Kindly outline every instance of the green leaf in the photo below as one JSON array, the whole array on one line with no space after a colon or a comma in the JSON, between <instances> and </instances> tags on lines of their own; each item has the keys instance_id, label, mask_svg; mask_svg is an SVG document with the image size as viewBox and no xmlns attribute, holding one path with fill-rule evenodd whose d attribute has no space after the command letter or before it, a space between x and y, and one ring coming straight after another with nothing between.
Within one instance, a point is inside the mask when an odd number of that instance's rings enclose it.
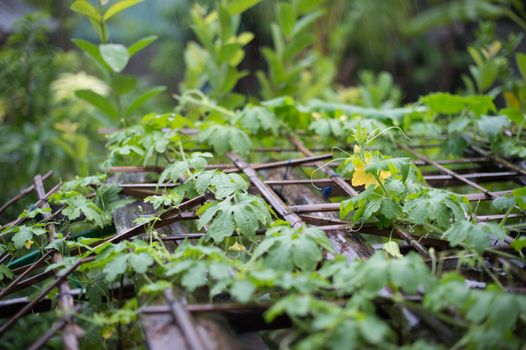
<instances>
[{"instance_id":1,"label":"green leaf","mask_svg":"<svg viewBox=\"0 0 526 350\"><path fill-rule=\"evenodd\" d=\"M368 314L366 318L359 321L359 326L361 334L368 342L372 344L379 345L389 333L390 329L386 324L379 319L371 315Z\"/></svg>"},{"instance_id":2,"label":"green leaf","mask_svg":"<svg viewBox=\"0 0 526 350\"><path fill-rule=\"evenodd\" d=\"M526 54L520 53L519 52L516 56L516 62L520 72L523 79L524 80L526 81Z\"/></svg>"},{"instance_id":3,"label":"green leaf","mask_svg":"<svg viewBox=\"0 0 526 350\"><path fill-rule=\"evenodd\" d=\"M313 270L316 266L319 261L323 258L321 249L318 246L316 242L307 237L299 235L300 237L294 241L292 252L292 260L295 266L302 270Z\"/></svg>"},{"instance_id":4,"label":"green leaf","mask_svg":"<svg viewBox=\"0 0 526 350\"><path fill-rule=\"evenodd\" d=\"M270 322L278 316L286 312L290 316L297 316L302 317L308 314L311 307L312 297L308 295L296 295L292 294L284 297L277 301L265 314L265 321Z\"/></svg>"},{"instance_id":5,"label":"green leaf","mask_svg":"<svg viewBox=\"0 0 526 350\"><path fill-rule=\"evenodd\" d=\"M200 194L201 194L207 191L210 185L210 182L212 178L216 175L216 171L205 171L201 173L200 173L195 177L195 181L194 186L196 191Z\"/></svg>"},{"instance_id":6,"label":"green leaf","mask_svg":"<svg viewBox=\"0 0 526 350\"><path fill-rule=\"evenodd\" d=\"M289 37L293 32L296 20L296 14L294 8L290 3L285 2L281 2L277 4L278 20L280 27L286 37Z\"/></svg>"},{"instance_id":7,"label":"green leaf","mask_svg":"<svg viewBox=\"0 0 526 350\"><path fill-rule=\"evenodd\" d=\"M494 223L473 223L466 221L459 221L451 226L448 230L443 233L443 237L446 237L453 247L460 245L473 249L481 253L488 247L493 239L501 240L506 237L506 229Z\"/></svg>"},{"instance_id":8,"label":"green leaf","mask_svg":"<svg viewBox=\"0 0 526 350\"><path fill-rule=\"evenodd\" d=\"M271 131L275 135L277 134L280 126L280 122L276 116L273 112L266 108L257 106L258 107L245 107L243 111L239 114L237 118L240 123L242 127L248 130L253 134L257 134L258 132L262 132Z\"/></svg>"},{"instance_id":9,"label":"green leaf","mask_svg":"<svg viewBox=\"0 0 526 350\"><path fill-rule=\"evenodd\" d=\"M219 172L214 175L210 180L210 185L214 186L214 194L217 199L223 199L231 195L236 192L246 192L248 188L247 182L238 174L227 174Z\"/></svg>"},{"instance_id":10,"label":"green leaf","mask_svg":"<svg viewBox=\"0 0 526 350\"><path fill-rule=\"evenodd\" d=\"M161 195L157 195L149 196L144 199L144 202L149 203L153 205L154 209L158 209L162 207L176 206L180 204L184 198L181 194L175 191L170 191L169 193Z\"/></svg>"},{"instance_id":11,"label":"green leaf","mask_svg":"<svg viewBox=\"0 0 526 350\"><path fill-rule=\"evenodd\" d=\"M31 241L34 235L41 235L46 233L45 229L33 226L22 225L18 227L18 231L13 235L11 239L13 242L16 249L20 249L25 246L26 242Z\"/></svg>"},{"instance_id":12,"label":"green leaf","mask_svg":"<svg viewBox=\"0 0 526 350\"><path fill-rule=\"evenodd\" d=\"M158 36L154 35L153 35L142 38L133 44L129 47L128 48L129 57L131 58L132 57L140 51L151 44L158 39Z\"/></svg>"},{"instance_id":13,"label":"green leaf","mask_svg":"<svg viewBox=\"0 0 526 350\"><path fill-rule=\"evenodd\" d=\"M496 198L492 202L492 207L498 210L503 211L507 210L515 205L515 199L512 197L504 196Z\"/></svg>"},{"instance_id":14,"label":"green leaf","mask_svg":"<svg viewBox=\"0 0 526 350\"><path fill-rule=\"evenodd\" d=\"M0 264L0 281L3 281L6 277L7 279L11 279L15 276L14 275L12 272L6 265Z\"/></svg>"},{"instance_id":15,"label":"green leaf","mask_svg":"<svg viewBox=\"0 0 526 350\"><path fill-rule=\"evenodd\" d=\"M230 237L233 233L235 228L233 219L232 214L227 211L222 211L215 217L207 232L207 236L211 237L214 241L214 242L219 243L223 241L225 237Z\"/></svg>"},{"instance_id":16,"label":"green leaf","mask_svg":"<svg viewBox=\"0 0 526 350\"><path fill-rule=\"evenodd\" d=\"M464 131L467 126L469 125L470 121L470 119L461 116L461 117L456 118L449 123L448 126L448 133L451 134L456 132L460 132Z\"/></svg>"},{"instance_id":17,"label":"green leaf","mask_svg":"<svg viewBox=\"0 0 526 350\"><path fill-rule=\"evenodd\" d=\"M516 238L511 242L510 246L516 250L518 252L525 248L526 248L526 237L517 237L519 238Z\"/></svg>"},{"instance_id":18,"label":"green leaf","mask_svg":"<svg viewBox=\"0 0 526 350\"><path fill-rule=\"evenodd\" d=\"M407 214L409 219L416 224L435 223L444 228L448 227L452 218L458 221L464 219L464 213L465 211L458 196L450 192L437 189L432 189L423 191L408 197L403 209Z\"/></svg>"},{"instance_id":19,"label":"green leaf","mask_svg":"<svg viewBox=\"0 0 526 350\"><path fill-rule=\"evenodd\" d=\"M494 298L488 313L488 320L492 326L492 327L505 332L511 331L521 310L519 300L515 295L507 294L504 293L496 298Z\"/></svg>"},{"instance_id":20,"label":"green leaf","mask_svg":"<svg viewBox=\"0 0 526 350\"><path fill-rule=\"evenodd\" d=\"M126 47L120 44L100 44L99 49L100 53L105 62L109 65L114 72L121 72L126 66L128 62L130 57L128 51Z\"/></svg>"},{"instance_id":21,"label":"green leaf","mask_svg":"<svg viewBox=\"0 0 526 350\"><path fill-rule=\"evenodd\" d=\"M113 119L118 119L119 115L117 108L114 105L108 98L102 96L91 90L76 90L75 94L77 97L82 99L89 103Z\"/></svg>"},{"instance_id":22,"label":"green leaf","mask_svg":"<svg viewBox=\"0 0 526 350\"><path fill-rule=\"evenodd\" d=\"M477 121L477 125L481 132L489 138L494 139L497 135L501 133L503 129L509 127L510 123L509 119L505 116L483 116Z\"/></svg>"},{"instance_id":23,"label":"green leaf","mask_svg":"<svg viewBox=\"0 0 526 350\"><path fill-rule=\"evenodd\" d=\"M76 39L72 39L72 42L87 55L104 67L107 67L107 69L111 69L110 68L106 63L102 57L99 50L99 47L85 40L74 38Z\"/></svg>"},{"instance_id":24,"label":"green leaf","mask_svg":"<svg viewBox=\"0 0 526 350\"><path fill-rule=\"evenodd\" d=\"M236 66L240 63L244 56L244 52L240 43L230 43L221 47L219 52L217 58L220 63L227 63L232 66Z\"/></svg>"},{"instance_id":25,"label":"green leaf","mask_svg":"<svg viewBox=\"0 0 526 350\"><path fill-rule=\"evenodd\" d=\"M484 92L488 89L494 84L499 72L499 66L496 61L492 60L484 63L484 65L480 68L479 73L476 80L480 91Z\"/></svg>"},{"instance_id":26,"label":"green leaf","mask_svg":"<svg viewBox=\"0 0 526 350\"><path fill-rule=\"evenodd\" d=\"M172 285L169 281L163 280L159 280L155 282L147 284L140 288L138 295L140 296L145 295L156 295L171 287Z\"/></svg>"},{"instance_id":27,"label":"green leaf","mask_svg":"<svg viewBox=\"0 0 526 350\"><path fill-rule=\"evenodd\" d=\"M169 165L164 169L159 178L158 184L164 184L167 179L171 182L176 183L180 178L182 176L190 169L189 165L187 161L178 161Z\"/></svg>"},{"instance_id":28,"label":"green leaf","mask_svg":"<svg viewBox=\"0 0 526 350\"><path fill-rule=\"evenodd\" d=\"M297 2L296 0L297 9L300 14L312 12L313 11L322 4L325 0L298 0Z\"/></svg>"},{"instance_id":29,"label":"green leaf","mask_svg":"<svg viewBox=\"0 0 526 350\"><path fill-rule=\"evenodd\" d=\"M381 201L380 213L385 217L388 219L393 219L397 216L402 212L402 207L397 203L391 199L390 198L386 198Z\"/></svg>"},{"instance_id":30,"label":"green leaf","mask_svg":"<svg viewBox=\"0 0 526 350\"><path fill-rule=\"evenodd\" d=\"M349 214L355 209L354 201L352 199L348 199L341 202L340 207L340 218L345 219L346 219Z\"/></svg>"},{"instance_id":31,"label":"green leaf","mask_svg":"<svg viewBox=\"0 0 526 350\"><path fill-rule=\"evenodd\" d=\"M180 274L184 272L186 272L193 267L194 263L194 261L190 260L180 260L182 261L177 261L174 263L168 266L168 267L165 274L169 277Z\"/></svg>"},{"instance_id":32,"label":"green leaf","mask_svg":"<svg viewBox=\"0 0 526 350\"><path fill-rule=\"evenodd\" d=\"M513 122L518 125L520 125L525 121L525 117L518 109L514 108L505 108L500 110L499 109L499 113L505 115Z\"/></svg>"},{"instance_id":33,"label":"green leaf","mask_svg":"<svg viewBox=\"0 0 526 350\"><path fill-rule=\"evenodd\" d=\"M205 142L214 148L214 151L223 156L227 151L232 151L241 155L246 155L249 153L252 146L252 142L246 133L236 127L220 125L221 124L211 124L199 134L199 141Z\"/></svg>"},{"instance_id":34,"label":"green leaf","mask_svg":"<svg viewBox=\"0 0 526 350\"><path fill-rule=\"evenodd\" d=\"M90 3L86 0L76 0L78 1L74 1L70 8L73 11L84 15L94 20L95 21L99 22L101 18L101 16L95 7Z\"/></svg>"},{"instance_id":35,"label":"green leaf","mask_svg":"<svg viewBox=\"0 0 526 350\"><path fill-rule=\"evenodd\" d=\"M194 291L197 288L206 285L207 281L207 268L204 262L198 262L194 264L193 268L184 275L181 280L181 284L190 292Z\"/></svg>"},{"instance_id":36,"label":"green leaf","mask_svg":"<svg viewBox=\"0 0 526 350\"><path fill-rule=\"evenodd\" d=\"M389 171L394 174L400 174L402 178L402 181L405 181L409 173L411 163L410 158L402 157L396 158L389 158L376 160L365 167L365 172L379 176L381 171Z\"/></svg>"},{"instance_id":37,"label":"green leaf","mask_svg":"<svg viewBox=\"0 0 526 350\"><path fill-rule=\"evenodd\" d=\"M262 1L260 0L231 0L227 2L227 10L231 16L234 16L242 13Z\"/></svg>"},{"instance_id":38,"label":"green leaf","mask_svg":"<svg viewBox=\"0 0 526 350\"><path fill-rule=\"evenodd\" d=\"M119 255L106 265L103 270L107 281L112 282L120 275L124 274L127 270L129 254L122 254L124 255Z\"/></svg>"},{"instance_id":39,"label":"green leaf","mask_svg":"<svg viewBox=\"0 0 526 350\"><path fill-rule=\"evenodd\" d=\"M392 285L408 293L412 294L416 293L419 289L425 289L431 283L431 278L427 267L421 256L419 256L414 253L411 253L404 257L397 259L390 259L387 267L389 271L389 276Z\"/></svg>"},{"instance_id":40,"label":"green leaf","mask_svg":"<svg viewBox=\"0 0 526 350\"><path fill-rule=\"evenodd\" d=\"M264 225L271 223L271 216L266 205L261 198L245 193L236 193L220 202L207 204L205 205L203 210L200 209L197 213L200 217L198 224L199 230L212 220L206 237L211 238L217 243L221 242L224 238L232 235L235 229L244 236L252 238L260 223Z\"/></svg>"},{"instance_id":41,"label":"green leaf","mask_svg":"<svg viewBox=\"0 0 526 350\"><path fill-rule=\"evenodd\" d=\"M433 93L420 98L420 102L426 105L432 112L449 115L453 115L461 113L465 109L472 111L477 116L483 115L491 111L495 112L496 108L493 102L493 97L486 95L482 95L462 96L439 92L441 93Z\"/></svg>"},{"instance_id":42,"label":"green leaf","mask_svg":"<svg viewBox=\"0 0 526 350\"><path fill-rule=\"evenodd\" d=\"M309 129L318 135L320 135L323 140L332 135L338 138L344 136L344 127L340 121L336 119L330 118L320 118L315 120L309 125Z\"/></svg>"},{"instance_id":43,"label":"green leaf","mask_svg":"<svg viewBox=\"0 0 526 350\"><path fill-rule=\"evenodd\" d=\"M154 262L153 258L148 254L144 252L140 252L142 253L134 254L130 254L129 259L129 263L135 272L142 274L147 273L148 269Z\"/></svg>"},{"instance_id":44,"label":"green leaf","mask_svg":"<svg viewBox=\"0 0 526 350\"><path fill-rule=\"evenodd\" d=\"M334 252L325 234L319 229L315 227L309 227L303 226L297 229L292 228L287 224L270 227L267 231L265 239L259 245L253 253L252 260L258 259L259 257L264 256L265 265L269 268L280 270L290 271L297 267L299 270L308 271L312 271L323 258L322 251Z\"/></svg>"},{"instance_id":45,"label":"green leaf","mask_svg":"<svg viewBox=\"0 0 526 350\"><path fill-rule=\"evenodd\" d=\"M233 283L230 289L230 294L237 300L241 303L246 303L250 301L256 289L254 285L250 281L246 280L238 280Z\"/></svg>"},{"instance_id":46,"label":"green leaf","mask_svg":"<svg viewBox=\"0 0 526 350\"><path fill-rule=\"evenodd\" d=\"M158 86L151 89L145 92L136 98L130 105L126 111L126 116L130 116L134 111L140 107L146 102L150 99L166 90L166 87L162 86Z\"/></svg>"},{"instance_id":47,"label":"green leaf","mask_svg":"<svg viewBox=\"0 0 526 350\"><path fill-rule=\"evenodd\" d=\"M366 190L362 192L358 195L346 201L343 201L340 206L340 214L341 218L347 218L350 213L354 211L352 218L353 221L357 222L361 220L365 221L369 219L378 212L380 211L382 204L383 197L375 192L375 186L369 186Z\"/></svg>"},{"instance_id":48,"label":"green leaf","mask_svg":"<svg viewBox=\"0 0 526 350\"><path fill-rule=\"evenodd\" d=\"M263 255L268 252L273 245L278 243L278 240L274 238L270 238L266 237L268 238L263 239L257 246L253 253L251 258L252 260L256 260L257 259Z\"/></svg>"},{"instance_id":49,"label":"green leaf","mask_svg":"<svg viewBox=\"0 0 526 350\"><path fill-rule=\"evenodd\" d=\"M111 86L114 90L116 92L121 95L123 95L130 92L130 91L134 90L137 84L137 78L134 77L129 75L120 74L116 74L113 78L111 82Z\"/></svg>"},{"instance_id":50,"label":"green leaf","mask_svg":"<svg viewBox=\"0 0 526 350\"><path fill-rule=\"evenodd\" d=\"M141 0L122 0L114 4L104 13L103 17L103 21L107 21L108 20L112 17L120 12L141 2L143 1Z\"/></svg>"},{"instance_id":51,"label":"green leaf","mask_svg":"<svg viewBox=\"0 0 526 350\"><path fill-rule=\"evenodd\" d=\"M512 194L517 204L521 210L526 210L526 187L520 187L522 188L514 189L512 192Z\"/></svg>"},{"instance_id":52,"label":"green leaf","mask_svg":"<svg viewBox=\"0 0 526 350\"><path fill-rule=\"evenodd\" d=\"M99 207L93 201L74 191L72 191L73 193L57 201L61 204L66 204L66 206L63 210L62 213L71 220L79 218L81 214L85 215L87 221L95 222L99 227L103 227L111 218L111 208L108 207L109 212L104 211Z\"/></svg>"}]
</instances>

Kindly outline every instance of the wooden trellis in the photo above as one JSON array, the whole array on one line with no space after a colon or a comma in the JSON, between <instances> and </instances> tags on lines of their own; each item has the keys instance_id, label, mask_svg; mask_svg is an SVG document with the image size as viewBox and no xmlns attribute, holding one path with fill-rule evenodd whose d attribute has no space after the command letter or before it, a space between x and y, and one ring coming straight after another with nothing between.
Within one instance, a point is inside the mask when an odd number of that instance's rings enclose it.
<instances>
[{"instance_id":1,"label":"wooden trellis","mask_svg":"<svg viewBox=\"0 0 526 350\"><path fill-rule=\"evenodd\" d=\"M309 149L299 137L291 136L287 147L261 148L254 150L259 155L268 154L275 158L265 162L251 163L234 153L226 154L231 163L211 164L206 168L243 173L251 183L250 192L259 194L278 215L295 227L305 224L314 225L326 232L333 247L338 253L346 255L350 261L357 258L368 259L378 247L370 237L392 237L400 240L403 251L415 250L430 262L430 247L437 251L450 248L448 242L440 237L415 235L405 228L396 226L389 229L379 229L371 224L356 228L349 221L338 218L340 204L329 201L331 196L356 196L362 189L353 187L350 180L339 176L333 169L338 163L325 164L332 156L326 148ZM176 289L164 291L165 304L141 305L140 318L149 349L179 348L192 350L218 348L240 349L249 347L257 349L261 341L254 332L266 329L290 328L290 320L283 316L270 323L265 322L262 315L271 305L266 304L242 304L227 302L187 304L184 293ZM59 273L43 270L50 263L63 259L58 251L48 250L36 261L13 270L15 277L0 290L0 317L4 319L0 327L0 338L21 318L29 313L60 309L60 318L31 345L30 349L42 348L57 333L61 334L65 349L78 349L78 341L83 332L76 323L75 314L82 311L82 290L69 288L68 278L80 265L94 258L83 259ZM437 147L437 142L421 146L398 145L398 150L411 158L414 164L422 168L424 177L429 186L439 188L461 185L471 189L465 196L470 201L488 201L510 193L513 189L525 185L526 171L510 161L501 158L478 146L470 146L464 158L435 160L422 154L429 148ZM187 200L162 214L154 226L158 228L167 227L168 234L163 240L177 243L185 239L194 240L204 236L205 232L189 232L181 222L198 219L194 211L210 197L204 194ZM116 243L145 234L146 225L133 225L133 214L125 214L128 207L114 214L117 232L102 241ZM46 193L43 183L52 173L35 176L34 183L0 208L0 212L24 196L36 193L35 207L46 207L48 197L60 188L58 184ZM154 194L158 187L155 183L129 182L120 180L121 194L140 198ZM508 266L514 282L513 291L526 292L526 274L521 263ZM160 172L160 167L119 166L111 169L115 173L131 173ZM46 280L39 293L31 297L12 297L13 293ZM45 218L50 242L55 238L55 226L52 219L59 215L62 208L54 208ZM412 315L415 321L447 336L448 330L427 319ZM302 168L318 168L326 177L309 179L301 172ZM478 222L502 220L502 214L487 213L473 217ZM484 273L464 271L468 280L485 282ZM506 263L499 257L486 252L488 261L497 267ZM512 238L496 243L494 248L506 251ZM523 220L525 213L517 209L508 217L514 220ZM484 183L500 183L504 190L490 191ZM48 295L54 288L58 289L57 300L50 300ZM445 262L455 263L457 256L443 258ZM24 220L19 218L13 222L2 224L21 225ZM4 264L11 257L7 254L0 258ZM131 288L124 291L124 296L134 294ZM453 170L456 165L462 165L464 170ZM324 187L327 191L322 194L317 187ZM159 188L176 186L166 183ZM256 234L263 234L266 230L258 230ZM189 151L206 151L206 149L194 149ZM226 322L216 322L217 317ZM204 317L212 313L214 318Z\"/></svg>"}]
</instances>

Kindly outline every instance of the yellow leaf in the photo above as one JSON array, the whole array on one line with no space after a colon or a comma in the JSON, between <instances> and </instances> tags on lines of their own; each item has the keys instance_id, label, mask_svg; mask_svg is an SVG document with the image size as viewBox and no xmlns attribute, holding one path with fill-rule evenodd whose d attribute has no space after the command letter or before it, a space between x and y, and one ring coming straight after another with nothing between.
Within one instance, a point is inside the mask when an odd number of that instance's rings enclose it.
<instances>
[{"instance_id":1,"label":"yellow leaf","mask_svg":"<svg viewBox=\"0 0 526 350\"><path fill-rule=\"evenodd\" d=\"M355 186L359 186L363 185L366 187L376 184L376 181L373 175L370 174L365 172L364 168L363 166L359 168L355 168L355 171L352 177L352 185Z\"/></svg>"},{"instance_id":2,"label":"yellow leaf","mask_svg":"<svg viewBox=\"0 0 526 350\"><path fill-rule=\"evenodd\" d=\"M503 94L506 102L506 105L509 107L520 109L520 103L518 99L513 93L509 92L504 92Z\"/></svg>"}]
</instances>

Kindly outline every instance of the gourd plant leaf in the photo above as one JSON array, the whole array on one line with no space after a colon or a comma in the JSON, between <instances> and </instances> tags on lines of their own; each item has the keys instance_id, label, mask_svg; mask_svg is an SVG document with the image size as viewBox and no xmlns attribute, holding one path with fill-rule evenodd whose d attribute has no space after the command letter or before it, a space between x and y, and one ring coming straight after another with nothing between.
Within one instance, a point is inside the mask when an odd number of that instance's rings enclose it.
<instances>
[{"instance_id":1,"label":"gourd plant leaf","mask_svg":"<svg viewBox=\"0 0 526 350\"><path fill-rule=\"evenodd\" d=\"M201 194L207 191L211 191L214 195L216 199L223 199L237 192L246 192L248 188L248 184L240 175L235 173L227 174L214 170L212 171L206 171L197 173L190 179L194 180L194 187L197 192Z\"/></svg>"},{"instance_id":2,"label":"gourd plant leaf","mask_svg":"<svg viewBox=\"0 0 526 350\"><path fill-rule=\"evenodd\" d=\"M17 227L15 233L12 237L12 240L16 249L20 249L24 247L28 249L32 246L32 240L34 235L40 236L45 234L46 230L44 228L36 226L20 225L22 226Z\"/></svg>"},{"instance_id":3,"label":"gourd plant leaf","mask_svg":"<svg viewBox=\"0 0 526 350\"><path fill-rule=\"evenodd\" d=\"M433 93L420 98L420 102L427 106L432 112L449 115L459 114L466 109L472 111L477 117L488 113L489 112L495 112L496 108L492 97L487 95L481 95L463 96L440 92L441 93Z\"/></svg>"},{"instance_id":4,"label":"gourd plant leaf","mask_svg":"<svg viewBox=\"0 0 526 350\"><path fill-rule=\"evenodd\" d=\"M264 255L265 265L269 268L291 271L296 268L303 270L313 270L321 260L323 251L334 252L324 232L315 227L311 227L303 226L297 229L292 228L287 224L279 224L279 225L269 228L263 241L257 247L252 256L253 261Z\"/></svg>"},{"instance_id":5,"label":"gourd plant leaf","mask_svg":"<svg viewBox=\"0 0 526 350\"><path fill-rule=\"evenodd\" d=\"M466 201L459 196L450 192L437 189L425 190L420 192L408 195L403 210L408 215L408 219L416 224L435 223L444 229L450 225L450 219L458 221L463 220L465 212L464 206Z\"/></svg>"},{"instance_id":6,"label":"gourd plant leaf","mask_svg":"<svg viewBox=\"0 0 526 350\"><path fill-rule=\"evenodd\" d=\"M158 184L161 184L168 180L171 182L176 182L184 175L191 175L191 170L203 171L207 164L207 158L213 156L209 153L204 153L196 152L191 154L191 155L188 159L174 162L168 165L163 171L159 177Z\"/></svg>"},{"instance_id":7,"label":"gourd plant leaf","mask_svg":"<svg viewBox=\"0 0 526 350\"><path fill-rule=\"evenodd\" d=\"M510 122L507 116L483 116L477 121L477 125L482 134L486 136L492 141L497 135L501 133L503 129L509 127Z\"/></svg>"},{"instance_id":8,"label":"gourd plant leaf","mask_svg":"<svg viewBox=\"0 0 526 350\"><path fill-rule=\"evenodd\" d=\"M453 247L461 245L467 248L473 249L481 254L491 243L492 239L499 240L506 238L506 230L505 228L494 223L474 223L464 220L456 222L452 225L443 233L443 237L447 238L450 243Z\"/></svg>"},{"instance_id":9,"label":"gourd plant leaf","mask_svg":"<svg viewBox=\"0 0 526 350\"><path fill-rule=\"evenodd\" d=\"M332 118L318 118L313 121L309 126L309 130L312 131L318 135L324 140L328 138L328 137L332 135L338 138L344 136L344 128L340 120Z\"/></svg>"},{"instance_id":10,"label":"gourd plant leaf","mask_svg":"<svg viewBox=\"0 0 526 350\"><path fill-rule=\"evenodd\" d=\"M521 210L526 210L526 187L520 187L522 188L514 189L512 192L513 197L515 200L515 201Z\"/></svg>"},{"instance_id":11,"label":"gourd plant leaf","mask_svg":"<svg viewBox=\"0 0 526 350\"><path fill-rule=\"evenodd\" d=\"M379 159L372 162L365 167L365 171L368 173L373 174L378 176L383 171L388 171L394 174L400 174L402 181L406 180L410 170L411 162L409 158L403 157L399 157L397 158L391 158Z\"/></svg>"},{"instance_id":12,"label":"gourd plant leaf","mask_svg":"<svg viewBox=\"0 0 526 350\"><path fill-rule=\"evenodd\" d=\"M277 134L280 126L280 122L277 118L275 114L267 108L256 106L252 107L245 107L241 113L237 116L237 120L238 120L241 126L249 131L253 134L257 134L259 132L271 131L273 135Z\"/></svg>"},{"instance_id":13,"label":"gourd plant leaf","mask_svg":"<svg viewBox=\"0 0 526 350\"><path fill-rule=\"evenodd\" d=\"M213 124L209 126L199 134L199 141L205 142L214 148L214 151L223 156L227 151L232 151L241 155L245 155L248 154L252 146L252 142L245 132L235 127L217 124Z\"/></svg>"},{"instance_id":14,"label":"gourd plant leaf","mask_svg":"<svg viewBox=\"0 0 526 350\"><path fill-rule=\"evenodd\" d=\"M212 239L216 243L222 242L225 237L233 236L234 231L238 231L242 235L249 238L253 238L257 229L260 224L265 225L271 223L271 215L264 201L259 197L244 193L237 193L219 202L210 202L200 208L197 213L200 217L198 224L198 230L211 223L206 235L206 239Z\"/></svg>"}]
</instances>

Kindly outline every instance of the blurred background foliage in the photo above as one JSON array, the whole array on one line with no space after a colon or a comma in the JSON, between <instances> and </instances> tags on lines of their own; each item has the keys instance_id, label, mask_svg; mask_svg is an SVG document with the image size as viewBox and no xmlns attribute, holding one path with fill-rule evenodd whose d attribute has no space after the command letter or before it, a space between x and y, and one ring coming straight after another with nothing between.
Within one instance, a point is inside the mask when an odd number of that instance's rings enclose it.
<instances>
[{"instance_id":1,"label":"blurred background foliage","mask_svg":"<svg viewBox=\"0 0 526 350\"><path fill-rule=\"evenodd\" d=\"M312 18L312 30L304 31L287 30L288 22L295 23L286 1L266 0L242 15L237 33L251 32L255 37L243 44L244 58L236 69L243 73L235 84L235 91L265 99L286 94L303 101L319 98L371 107L388 107L414 101L421 95L433 91L500 93L491 89L497 78L505 84L514 84L506 79L515 68L506 63L514 48L524 52L523 36L509 33L523 32L526 27L523 1L516 0L313 0L305 10ZM97 36L87 20L69 10L72 0L1 0L0 9L0 204L31 184L33 175L53 169L55 181L96 171L103 158L105 137L97 133L101 127L119 127L119 121L113 120L76 95L75 90L90 90L101 96L111 98L113 89L109 80L99 74L97 66L73 45L71 37L97 41ZM124 71L127 76L138 78L136 89L161 85L167 90L137 109L139 113L173 110L172 94L181 94L180 87L195 88L214 94L214 84L199 65L205 54L196 35L196 17L214 6L215 0L147 0L121 14L109 23L110 41L129 45L142 37L155 34L159 38L129 62ZM240 101L230 98L224 105L239 106ZM93 1L96 6L107 5L110 0ZM193 68L198 81L191 82ZM278 50L282 41L285 51ZM494 51L484 53L489 46Z\"/></svg>"}]
</instances>

